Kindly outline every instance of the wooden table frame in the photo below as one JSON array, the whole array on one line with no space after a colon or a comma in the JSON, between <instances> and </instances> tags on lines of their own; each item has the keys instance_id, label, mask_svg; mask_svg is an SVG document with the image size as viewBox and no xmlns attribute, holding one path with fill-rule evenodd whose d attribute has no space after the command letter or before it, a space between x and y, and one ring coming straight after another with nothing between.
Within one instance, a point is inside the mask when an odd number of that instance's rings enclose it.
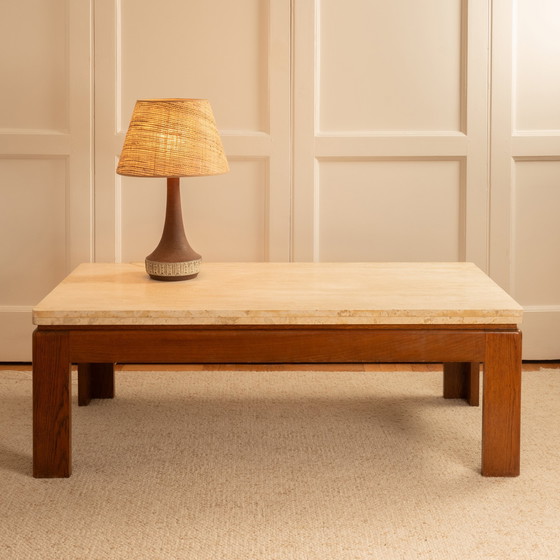
<instances>
[{"instance_id":1,"label":"wooden table frame","mask_svg":"<svg viewBox=\"0 0 560 560\"><path fill-rule=\"evenodd\" d=\"M68 477L71 473L71 401L70 378L71 364L78 364L78 403L84 405L92 398L112 398L114 394L114 363L250 364L269 363L295 364L408 363L444 363L443 392L445 398L464 398L472 405L478 405L479 364L483 364L482 474L486 476L518 476L520 467L521 334L516 325L494 325L370 325L200 326L49 326L38 326L33 335L33 476L38 477Z\"/></svg>"}]
</instances>

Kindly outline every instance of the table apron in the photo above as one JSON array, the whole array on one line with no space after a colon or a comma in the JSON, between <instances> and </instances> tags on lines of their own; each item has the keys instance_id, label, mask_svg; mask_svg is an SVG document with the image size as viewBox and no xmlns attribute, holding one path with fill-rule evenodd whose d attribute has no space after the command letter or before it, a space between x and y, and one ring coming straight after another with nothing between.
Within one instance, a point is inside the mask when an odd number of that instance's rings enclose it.
<instances>
[{"instance_id":1,"label":"table apron","mask_svg":"<svg viewBox=\"0 0 560 560\"><path fill-rule=\"evenodd\" d=\"M68 337L69 358L72 363L251 363L345 363L380 362L485 362L487 336L506 332L517 334L517 330L494 330L415 328L325 328L302 327L294 328L241 328L237 326L216 328L101 328L58 329L59 335Z\"/></svg>"}]
</instances>

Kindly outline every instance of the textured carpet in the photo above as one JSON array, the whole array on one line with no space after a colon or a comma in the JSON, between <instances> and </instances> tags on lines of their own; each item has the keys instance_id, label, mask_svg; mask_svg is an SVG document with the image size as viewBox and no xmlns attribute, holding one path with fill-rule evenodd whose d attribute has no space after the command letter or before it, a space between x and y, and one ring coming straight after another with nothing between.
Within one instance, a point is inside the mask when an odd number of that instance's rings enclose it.
<instances>
[{"instance_id":1,"label":"textured carpet","mask_svg":"<svg viewBox=\"0 0 560 560\"><path fill-rule=\"evenodd\" d=\"M560 370L524 372L522 422L522 475L518 478L492 479L479 476L481 409L441 399L441 373L288 372L118 371L115 401L95 401L88 407L73 407L73 475L70 479L36 480L31 477L31 378L29 372L0 371L0 556L1 560L158 559L360 560L365 559L560 559Z\"/></svg>"}]
</instances>

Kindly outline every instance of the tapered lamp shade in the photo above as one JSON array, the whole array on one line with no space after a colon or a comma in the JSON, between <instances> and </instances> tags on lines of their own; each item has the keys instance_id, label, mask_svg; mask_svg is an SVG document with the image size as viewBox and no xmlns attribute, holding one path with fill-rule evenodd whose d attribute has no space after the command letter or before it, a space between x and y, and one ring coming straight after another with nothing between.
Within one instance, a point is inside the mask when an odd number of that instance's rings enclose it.
<instances>
[{"instance_id":1,"label":"tapered lamp shade","mask_svg":"<svg viewBox=\"0 0 560 560\"><path fill-rule=\"evenodd\" d=\"M117 174L142 177L175 177L216 175L229 171L228 165L209 101L204 99L151 99L153 100L137 100L118 164Z\"/></svg>"},{"instance_id":2,"label":"tapered lamp shade","mask_svg":"<svg viewBox=\"0 0 560 560\"><path fill-rule=\"evenodd\" d=\"M188 245L183 226L180 200L179 177L216 175L230 171L210 104L206 99L151 99L137 101L125 139L117 169L117 174L138 177L167 177L167 208L163 234L160 243L154 252L146 258L146 268L151 277L158 280L183 280L195 277L199 271L201 257Z\"/></svg>"}]
</instances>

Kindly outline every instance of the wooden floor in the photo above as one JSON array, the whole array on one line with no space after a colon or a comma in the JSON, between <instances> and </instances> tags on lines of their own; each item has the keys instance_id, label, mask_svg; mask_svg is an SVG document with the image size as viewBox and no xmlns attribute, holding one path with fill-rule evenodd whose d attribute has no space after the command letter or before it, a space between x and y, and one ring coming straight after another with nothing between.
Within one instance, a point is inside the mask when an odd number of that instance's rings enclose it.
<instances>
[{"instance_id":1,"label":"wooden floor","mask_svg":"<svg viewBox=\"0 0 560 560\"><path fill-rule=\"evenodd\" d=\"M156 370L167 371L180 371L184 370L195 371L253 371L257 370L268 371L292 371L296 370L305 371L380 371L384 372L401 371L426 372L442 371L442 364L356 364L302 365L287 364L238 365L218 364L220 365L180 364L175 365L171 364L162 365L148 364L128 364L115 366L116 371L152 371ZM523 371L538 371L542 369L560 369L560 361L532 362L523 362ZM0 370L31 371L31 363L0 363Z\"/></svg>"}]
</instances>

